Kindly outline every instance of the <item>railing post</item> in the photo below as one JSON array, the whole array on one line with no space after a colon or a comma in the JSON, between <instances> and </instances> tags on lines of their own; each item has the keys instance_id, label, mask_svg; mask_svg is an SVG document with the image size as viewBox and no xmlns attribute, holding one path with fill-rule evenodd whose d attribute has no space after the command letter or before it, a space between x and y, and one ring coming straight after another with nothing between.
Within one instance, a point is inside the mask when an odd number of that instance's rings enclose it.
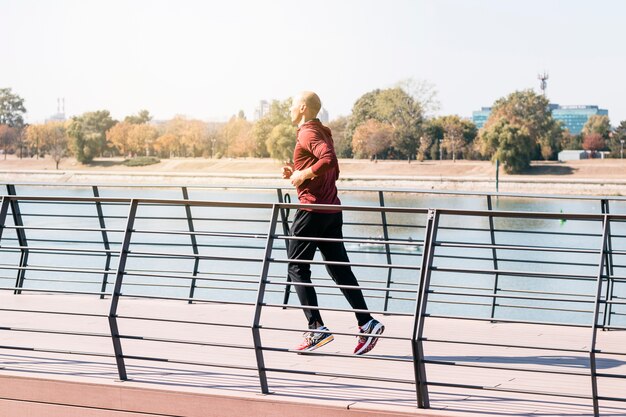
<instances>
[{"instance_id":1,"label":"railing post","mask_svg":"<svg viewBox=\"0 0 626 417\"><path fill-rule=\"evenodd\" d=\"M288 220L290 210L281 207L280 210L281 221L284 235L289 235L290 231ZM288 193L283 196L282 189L277 187L277 191L278 199L279 203L291 203L291 198ZM291 289L291 285L287 284L285 288L283 300L283 305L287 305L289 301ZM289 240L285 240L285 248L288 254L288 252L290 242ZM287 282L291 282L291 278L287 274ZM287 309L284 306L283 309Z\"/></svg>"},{"instance_id":2,"label":"railing post","mask_svg":"<svg viewBox=\"0 0 626 417\"><path fill-rule=\"evenodd\" d=\"M108 283L108 279L112 255L110 251L110 244L107 233L106 229L106 225L102 208L100 201L95 201L95 203L101 230L103 244L106 251L106 257L102 284L101 287L101 292L100 299L104 299L104 295ZM93 193L94 197L99 198L99 191L97 186L92 186Z\"/></svg>"},{"instance_id":3,"label":"railing post","mask_svg":"<svg viewBox=\"0 0 626 417\"><path fill-rule=\"evenodd\" d=\"M596 348L597 332L602 290L602 282L606 250L608 243L609 219L607 213L603 217L603 225L602 238L598 268L593 316L591 341L589 350L590 362L590 369L592 396L594 413L595 417L599 417L598 385L597 387L597 370L595 352L596 354Z\"/></svg>"},{"instance_id":4,"label":"railing post","mask_svg":"<svg viewBox=\"0 0 626 417\"><path fill-rule=\"evenodd\" d=\"M268 232L261 273L259 280L254 316L252 326L253 341L262 394L270 394L269 390L263 354L260 331L260 322L267 280L271 259L271 255L273 246L278 215L278 205L273 205L270 224Z\"/></svg>"},{"instance_id":5,"label":"railing post","mask_svg":"<svg viewBox=\"0 0 626 417\"><path fill-rule=\"evenodd\" d=\"M612 304L608 303L613 297L614 285L614 281L612 277L614 274L614 266L612 252L612 246L610 225L609 223L607 230L608 235L607 239L607 251L605 254L605 265L607 278L605 299L607 302L604 307L603 316L603 330L606 330L605 326L610 326L611 318ZM610 214L609 204L609 200L603 198L601 201L602 214Z\"/></svg>"},{"instance_id":6,"label":"railing post","mask_svg":"<svg viewBox=\"0 0 626 417\"><path fill-rule=\"evenodd\" d=\"M21 294L20 288L22 288L24 283L26 270L28 263L29 251L25 231L21 226L24 226L21 213L17 199L11 199L10 202L14 224L16 227L16 233L21 253L18 272L17 273L14 294ZM17 196L14 184L6 184L8 194L12 196Z\"/></svg>"},{"instance_id":7,"label":"railing post","mask_svg":"<svg viewBox=\"0 0 626 417\"><path fill-rule=\"evenodd\" d=\"M198 274L199 270L199 264L200 260L199 253L195 231L191 209L190 205L186 204L185 205L186 216L188 224L188 228L190 232L191 242L194 255L196 255L194 259L193 276L190 286L189 299L188 303L191 304L192 303L196 287L196 278ZM187 187L182 187L183 198L188 201L189 199Z\"/></svg>"},{"instance_id":8,"label":"railing post","mask_svg":"<svg viewBox=\"0 0 626 417\"><path fill-rule=\"evenodd\" d=\"M2 198L0 206L0 242L1 242L3 231L5 227L6 219L8 211L9 203L10 203L9 198L2 196Z\"/></svg>"},{"instance_id":9,"label":"railing post","mask_svg":"<svg viewBox=\"0 0 626 417\"><path fill-rule=\"evenodd\" d=\"M387 311L388 307L391 283L392 273L393 268L391 267L392 263L391 255L390 251L388 227L387 223L386 214L385 210L381 210L381 217L383 229L383 237L386 242L385 244L386 256L387 264L389 265L386 283L386 288L384 302L383 311ZM379 192L379 198L380 208L385 207L384 193L381 189Z\"/></svg>"},{"instance_id":10,"label":"railing post","mask_svg":"<svg viewBox=\"0 0 626 417\"><path fill-rule=\"evenodd\" d=\"M491 309L491 316L492 320L495 316L495 310L497 302L497 299L495 295L497 295L499 284L498 263L497 252L495 246L495 229L494 225L493 216L490 215L488 219L489 221L490 240L492 247L492 253L493 267L496 272L494 278L493 295ZM487 206L490 213L493 209L491 195L487 195Z\"/></svg>"},{"instance_id":11,"label":"railing post","mask_svg":"<svg viewBox=\"0 0 626 417\"><path fill-rule=\"evenodd\" d=\"M128 257L130 242L137 210L138 202L133 199L130 202L129 213L120 251L118 265L114 287L111 300L110 310L108 318L116 361L120 380L128 380L125 364L117 321L117 312L126 263Z\"/></svg>"},{"instance_id":12,"label":"railing post","mask_svg":"<svg viewBox=\"0 0 626 417\"><path fill-rule=\"evenodd\" d=\"M418 290L416 296L416 306L413 325L412 346L414 371L416 383L417 404L419 408L430 408L427 380L424 361L423 346L422 342L429 288L433 262L439 215L436 209L429 209L427 216L427 222L425 230L424 245L424 250L421 264Z\"/></svg>"}]
</instances>

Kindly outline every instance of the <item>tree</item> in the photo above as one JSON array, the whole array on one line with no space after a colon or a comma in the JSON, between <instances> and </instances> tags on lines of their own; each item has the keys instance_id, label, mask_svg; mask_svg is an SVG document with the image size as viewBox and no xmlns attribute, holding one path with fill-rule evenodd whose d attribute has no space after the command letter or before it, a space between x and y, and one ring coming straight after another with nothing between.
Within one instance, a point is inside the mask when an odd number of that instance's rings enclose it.
<instances>
[{"instance_id":1,"label":"tree","mask_svg":"<svg viewBox=\"0 0 626 417\"><path fill-rule=\"evenodd\" d=\"M558 142L562 135L562 127L552 116L548 101L544 96L538 94L531 90L525 90L515 92L496 101L489 118L479 135L480 148L485 156L492 157L497 153L511 159L507 161L498 158L505 166L509 166L509 172L521 172L520 167L529 166L531 160L535 157L551 157L558 149ZM526 143L517 146L510 146L505 137L501 140L495 140L492 135L501 132L509 136L514 134L524 138L528 137L533 145L529 149ZM499 145L509 146L506 151L497 149ZM524 155L515 155L514 152L528 152Z\"/></svg>"},{"instance_id":2,"label":"tree","mask_svg":"<svg viewBox=\"0 0 626 417\"><path fill-rule=\"evenodd\" d=\"M608 139L611 128L610 121L607 115L591 115L583 127L582 132L583 138L594 133L598 133L603 139Z\"/></svg>"},{"instance_id":3,"label":"tree","mask_svg":"<svg viewBox=\"0 0 626 417\"><path fill-rule=\"evenodd\" d=\"M564 129L560 138L559 145L560 150L580 150L582 147L582 135L574 135L570 133L568 129Z\"/></svg>"},{"instance_id":4,"label":"tree","mask_svg":"<svg viewBox=\"0 0 626 417\"><path fill-rule=\"evenodd\" d=\"M608 146L611 152L611 156L618 158L622 156L623 143L626 143L626 120L621 122L619 126L615 130L609 137Z\"/></svg>"},{"instance_id":5,"label":"tree","mask_svg":"<svg viewBox=\"0 0 626 417\"><path fill-rule=\"evenodd\" d=\"M110 128L106 133L106 138L109 144L116 148L121 155L125 156L129 155L130 151L129 140L129 132L133 126L130 122L124 121L117 124Z\"/></svg>"},{"instance_id":6,"label":"tree","mask_svg":"<svg viewBox=\"0 0 626 417\"><path fill-rule=\"evenodd\" d=\"M526 127L513 123L505 117L501 117L497 120L492 122L482 130L481 139L482 150L484 154L491 154L493 161L498 160L502 163L505 172L513 174L522 172L530 166L530 159L535 143L532 138Z\"/></svg>"},{"instance_id":7,"label":"tree","mask_svg":"<svg viewBox=\"0 0 626 417\"><path fill-rule=\"evenodd\" d=\"M44 124L30 125L26 128L25 136L27 144L37 156L46 154L50 155L55 162L57 170L61 160L67 155L68 149L68 139L66 131L66 127L64 122L48 122Z\"/></svg>"},{"instance_id":8,"label":"tree","mask_svg":"<svg viewBox=\"0 0 626 417\"><path fill-rule=\"evenodd\" d=\"M352 147L356 158L368 158L373 159L383 155L386 150L388 150L393 139L394 130L392 126L386 123L382 123L377 120L371 119L358 126L354 133Z\"/></svg>"},{"instance_id":9,"label":"tree","mask_svg":"<svg viewBox=\"0 0 626 417\"><path fill-rule=\"evenodd\" d=\"M165 133L160 136L155 140L154 147L155 150L160 157L170 158L173 157L179 148L178 138L173 134L169 133Z\"/></svg>"},{"instance_id":10,"label":"tree","mask_svg":"<svg viewBox=\"0 0 626 417\"><path fill-rule=\"evenodd\" d=\"M292 99L290 98L283 101L273 100L267 115L257 121L252 128L252 135L255 140L255 146L253 155L257 157L266 157L270 156L268 148L268 142L271 133L275 127L282 124L286 126L291 126L290 110ZM286 131L286 128L282 130Z\"/></svg>"},{"instance_id":11,"label":"tree","mask_svg":"<svg viewBox=\"0 0 626 417\"><path fill-rule=\"evenodd\" d=\"M9 151L15 142L18 134L16 129L5 124L0 124L0 143L2 143L2 147L4 155L5 160Z\"/></svg>"},{"instance_id":12,"label":"tree","mask_svg":"<svg viewBox=\"0 0 626 417\"><path fill-rule=\"evenodd\" d=\"M24 121L23 117L26 111L23 98L11 92L11 88L0 88L0 125L5 125L18 130L24 126Z\"/></svg>"},{"instance_id":13,"label":"tree","mask_svg":"<svg viewBox=\"0 0 626 417\"><path fill-rule=\"evenodd\" d=\"M225 146L226 154L230 157L247 157L254 156L255 143L255 139L252 133L252 124L243 118L233 116L222 128L218 136L219 142ZM212 149L212 158L214 155L214 149Z\"/></svg>"},{"instance_id":14,"label":"tree","mask_svg":"<svg viewBox=\"0 0 626 417\"><path fill-rule=\"evenodd\" d=\"M392 88L384 90L378 89L367 93L360 97L353 106L351 118L346 130L346 139L354 144L353 136L356 128L370 119L391 125L394 131L390 149L384 154L401 158L415 158L419 144L420 130L423 120L423 111L420 104L413 99L410 95L400 88Z\"/></svg>"},{"instance_id":15,"label":"tree","mask_svg":"<svg viewBox=\"0 0 626 417\"><path fill-rule=\"evenodd\" d=\"M132 125L128 133L128 144L130 152L134 155L139 155L150 156L154 148L154 143L158 135L157 129L148 124L136 124Z\"/></svg>"},{"instance_id":16,"label":"tree","mask_svg":"<svg viewBox=\"0 0 626 417\"><path fill-rule=\"evenodd\" d=\"M328 126L331 130L336 154L340 158L350 158L353 156L352 145L346 138L346 129L349 122L349 117L342 116L328 122Z\"/></svg>"},{"instance_id":17,"label":"tree","mask_svg":"<svg viewBox=\"0 0 626 417\"><path fill-rule=\"evenodd\" d=\"M267 142L267 148L272 158L281 161L291 161L296 143L296 138L297 132L295 127L290 124L282 123L275 126L270 133Z\"/></svg>"},{"instance_id":18,"label":"tree","mask_svg":"<svg viewBox=\"0 0 626 417\"><path fill-rule=\"evenodd\" d=\"M188 119L182 116L176 116L165 125L164 131L164 135L173 135L174 141L168 137L167 139L170 155L175 155L181 157L187 157L188 155L194 157L201 156L208 146L209 140L209 133L207 124L201 120ZM159 149L163 149L163 141L160 142ZM175 144L174 148L170 147Z\"/></svg>"},{"instance_id":19,"label":"tree","mask_svg":"<svg viewBox=\"0 0 626 417\"><path fill-rule=\"evenodd\" d=\"M151 117L148 111L149 110L140 110L137 115L126 116L124 120L124 122L131 124L143 124L147 123L152 120L152 115Z\"/></svg>"},{"instance_id":20,"label":"tree","mask_svg":"<svg viewBox=\"0 0 626 417\"><path fill-rule=\"evenodd\" d=\"M68 153L68 138L66 128L66 124L63 122L49 122L48 125L50 129L50 134L46 139L46 143L45 143L48 153L55 162L56 169L58 170L60 162Z\"/></svg>"},{"instance_id":21,"label":"tree","mask_svg":"<svg viewBox=\"0 0 626 417\"><path fill-rule=\"evenodd\" d=\"M425 134L420 137L420 145L419 145L417 158L420 162L427 158L426 157L431 147L433 142L433 138L428 134Z\"/></svg>"},{"instance_id":22,"label":"tree","mask_svg":"<svg viewBox=\"0 0 626 417\"><path fill-rule=\"evenodd\" d=\"M591 133L585 135L583 139L583 144L582 142L583 149L590 151L594 153L605 148L605 141L600 133L595 132Z\"/></svg>"},{"instance_id":23,"label":"tree","mask_svg":"<svg viewBox=\"0 0 626 417\"><path fill-rule=\"evenodd\" d=\"M477 134L477 129L474 123L468 120L464 120L456 115L447 115L431 119L426 122L424 130L429 133L437 141L442 140L441 144L446 154L451 156L454 161L459 156L467 159L472 153L472 145L476 138Z\"/></svg>"},{"instance_id":24,"label":"tree","mask_svg":"<svg viewBox=\"0 0 626 417\"><path fill-rule=\"evenodd\" d=\"M69 124L67 132L77 161L81 163L89 163L97 156L102 155L107 148L106 132L117 123L111 117L109 111L105 110L88 112L80 116L76 116L72 118Z\"/></svg>"}]
</instances>

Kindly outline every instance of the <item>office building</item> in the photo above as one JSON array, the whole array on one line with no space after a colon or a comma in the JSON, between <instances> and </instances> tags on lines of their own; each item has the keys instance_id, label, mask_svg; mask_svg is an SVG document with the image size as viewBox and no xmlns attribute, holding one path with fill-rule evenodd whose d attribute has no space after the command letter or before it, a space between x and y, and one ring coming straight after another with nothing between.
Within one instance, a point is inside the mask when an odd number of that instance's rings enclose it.
<instances>
[{"instance_id":1,"label":"office building","mask_svg":"<svg viewBox=\"0 0 626 417\"><path fill-rule=\"evenodd\" d=\"M567 129L570 133L575 135L580 134L589 117L593 115L604 115L608 116L608 110L602 109L595 105L566 105L550 104L550 108L554 119L562 122L563 127ZM491 111L491 107L482 107L480 111L474 111L472 115L472 120L479 129L483 127L489 117Z\"/></svg>"}]
</instances>

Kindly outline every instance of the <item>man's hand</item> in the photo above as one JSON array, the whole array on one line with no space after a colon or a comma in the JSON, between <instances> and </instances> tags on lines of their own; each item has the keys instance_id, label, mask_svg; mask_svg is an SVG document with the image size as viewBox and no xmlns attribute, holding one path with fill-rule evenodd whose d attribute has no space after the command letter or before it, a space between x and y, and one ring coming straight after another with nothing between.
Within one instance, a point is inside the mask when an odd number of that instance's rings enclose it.
<instances>
[{"instance_id":1,"label":"man's hand","mask_svg":"<svg viewBox=\"0 0 626 417\"><path fill-rule=\"evenodd\" d=\"M282 178L284 179L290 179L293 173L293 164L289 164L282 167Z\"/></svg>"},{"instance_id":2,"label":"man's hand","mask_svg":"<svg viewBox=\"0 0 626 417\"><path fill-rule=\"evenodd\" d=\"M301 171L299 170L293 171L290 176L292 185L296 187L300 186L306 180L315 178L315 176L312 172L311 168L307 168L307 169Z\"/></svg>"}]
</instances>

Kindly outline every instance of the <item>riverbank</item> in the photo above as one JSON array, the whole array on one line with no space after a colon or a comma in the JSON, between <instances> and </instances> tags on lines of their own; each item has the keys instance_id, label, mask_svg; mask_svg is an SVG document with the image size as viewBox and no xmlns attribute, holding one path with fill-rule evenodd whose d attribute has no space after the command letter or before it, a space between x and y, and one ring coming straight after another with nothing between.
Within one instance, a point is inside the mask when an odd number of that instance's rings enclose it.
<instances>
[{"instance_id":1,"label":"riverbank","mask_svg":"<svg viewBox=\"0 0 626 417\"><path fill-rule=\"evenodd\" d=\"M122 164L122 159L100 159L89 165L82 165L71 159L63 160L57 171L51 159L20 159L9 155L6 160L0 158L0 180L5 183L21 183L25 182L83 184L122 184L127 183L153 185L169 184L174 185L245 185L276 186L285 185L286 181L280 178L281 163L270 159L213 159L195 158L163 160L157 164L141 167L128 167ZM411 161L374 161L345 159L340 161L341 170L340 187L410 188L419 190L496 191L496 177L495 166L487 161ZM509 175L500 170L499 177L499 191L513 193L626 196L626 161L617 159L597 160L570 161L565 163L553 162L536 162L522 175Z\"/></svg>"}]
</instances>

